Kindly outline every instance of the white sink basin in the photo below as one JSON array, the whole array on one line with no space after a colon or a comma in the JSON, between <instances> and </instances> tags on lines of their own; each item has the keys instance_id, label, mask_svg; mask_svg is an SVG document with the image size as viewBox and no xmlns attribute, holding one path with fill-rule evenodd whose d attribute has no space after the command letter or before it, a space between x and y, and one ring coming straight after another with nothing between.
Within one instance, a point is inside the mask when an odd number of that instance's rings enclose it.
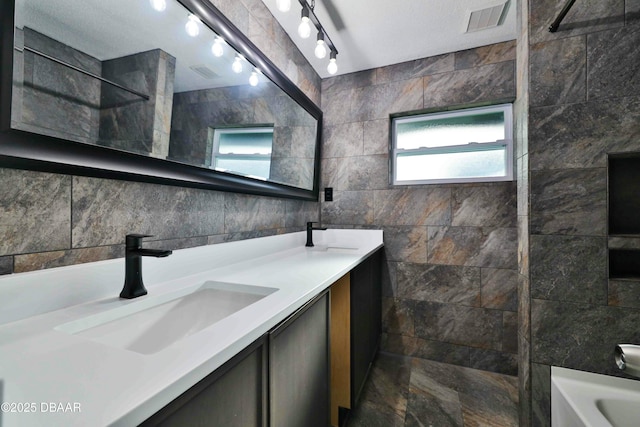
<instances>
[{"instance_id":1,"label":"white sink basin","mask_svg":"<svg viewBox=\"0 0 640 427\"><path fill-rule=\"evenodd\" d=\"M58 326L56 330L79 336L110 346L128 350L143 354L153 354L178 341L194 334L279 290L274 288L209 281L203 284L189 287L175 292L155 297L145 296L124 306Z\"/></svg>"},{"instance_id":2,"label":"white sink basin","mask_svg":"<svg viewBox=\"0 0 640 427\"><path fill-rule=\"evenodd\" d=\"M640 381L609 376L556 367L552 367L552 383L551 388L552 408L552 427L636 427L640 425Z\"/></svg>"}]
</instances>

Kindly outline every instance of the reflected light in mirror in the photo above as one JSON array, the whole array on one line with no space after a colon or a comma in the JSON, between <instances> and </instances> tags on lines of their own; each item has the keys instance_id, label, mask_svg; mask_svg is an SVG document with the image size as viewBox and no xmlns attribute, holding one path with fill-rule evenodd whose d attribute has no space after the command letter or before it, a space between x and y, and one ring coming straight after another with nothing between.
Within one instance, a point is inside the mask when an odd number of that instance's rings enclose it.
<instances>
[{"instance_id":1,"label":"reflected light in mirror","mask_svg":"<svg viewBox=\"0 0 640 427\"><path fill-rule=\"evenodd\" d=\"M166 1L164 0L150 0L151 6L157 11L161 12L165 10L166 8Z\"/></svg>"},{"instance_id":2,"label":"reflected light in mirror","mask_svg":"<svg viewBox=\"0 0 640 427\"><path fill-rule=\"evenodd\" d=\"M257 86L259 82L258 75L259 74L255 71L253 71L249 79L249 82L251 86Z\"/></svg>"},{"instance_id":3,"label":"reflected light in mirror","mask_svg":"<svg viewBox=\"0 0 640 427\"><path fill-rule=\"evenodd\" d=\"M223 42L222 38L218 36L215 40L213 44L211 49L212 53L215 57L221 57L224 53Z\"/></svg>"},{"instance_id":4,"label":"reflected light in mirror","mask_svg":"<svg viewBox=\"0 0 640 427\"><path fill-rule=\"evenodd\" d=\"M243 69L243 67L241 57L240 55L236 55L236 56L232 65L232 70L236 73L241 73Z\"/></svg>"},{"instance_id":5,"label":"reflected light in mirror","mask_svg":"<svg viewBox=\"0 0 640 427\"><path fill-rule=\"evenodd\" d=\"M188 21L185 26L185 30L189 36L194 37L198 36L199 32L200 32L198 23L200 22L199 18L193 14L189 14Z\"/></svg>"},{"instance_id":6,"label":"reflected light in mirror","mask_svg":"<svg viewBox=\"0 0 640 427\"><path fill-rule=\"evenodd\" d=\"M278 10L280 10L282 12L288 12L291 8L291 0L277 0L276 3Z\"/></svg>"}]
</instances>

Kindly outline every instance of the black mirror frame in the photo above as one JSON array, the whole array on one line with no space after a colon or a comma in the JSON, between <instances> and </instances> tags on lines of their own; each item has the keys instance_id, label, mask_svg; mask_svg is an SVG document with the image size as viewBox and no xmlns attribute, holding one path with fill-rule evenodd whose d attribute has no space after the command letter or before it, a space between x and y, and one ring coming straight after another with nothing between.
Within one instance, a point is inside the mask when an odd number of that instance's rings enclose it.
<instances>
[{"instance_id":1,"label":"black mirror frame","mask_svg":"<svg viewBox=\"0 0 640 427\"><path fill-rule=\"evenodd\" d=\"M14 22L15 0L0 0L0 167L113 179L143 182L167 185L312 201L318 201L320 168L320 147L322 123L322 111L293 83L242 33L216 8L208 0L177 0L184 6L199 17L202 21L251 62L313 117L317 120L313 189L309 190L281 184L253 179L168 160L164 160L119 150L36 134L11 128L11 113L14 45Z\"/></svg>"}]
</instances>

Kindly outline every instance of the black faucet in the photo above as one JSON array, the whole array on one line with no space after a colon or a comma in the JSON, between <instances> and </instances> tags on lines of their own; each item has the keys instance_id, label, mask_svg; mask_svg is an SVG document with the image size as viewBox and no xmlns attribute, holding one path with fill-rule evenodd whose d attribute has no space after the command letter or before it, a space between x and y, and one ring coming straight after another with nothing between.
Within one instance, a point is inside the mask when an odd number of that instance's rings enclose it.
<instances>
[{"instance_id":1,"label":"black faucet","mask_svg":"<svg viewBox=\"0 0 640 427\"><path fill-rule=\"evenodd\" d=\"M142 279L142 265L141 256L165 257L172 254L172 250L142 249L142 239L146 237L153 237L149 235L137 234L128 234L126 237L125 260L125 280L123 288L120 294L121 298L131 299L148 294Z\"/></svg>"},{"instance_id":2,"label":"black faucet","mask_svg":"<svg viewBox=\"0 0 640 427\"><path fill-rule=\"evenodd\" d=\"M314 246L313 242L312 235L313 230L326 230L326 227L313 227L313 224L318 222L307 222L306 233L307 231L307 240L305 246L308 247L312 247Z\"/></svg>"}]
</instances>

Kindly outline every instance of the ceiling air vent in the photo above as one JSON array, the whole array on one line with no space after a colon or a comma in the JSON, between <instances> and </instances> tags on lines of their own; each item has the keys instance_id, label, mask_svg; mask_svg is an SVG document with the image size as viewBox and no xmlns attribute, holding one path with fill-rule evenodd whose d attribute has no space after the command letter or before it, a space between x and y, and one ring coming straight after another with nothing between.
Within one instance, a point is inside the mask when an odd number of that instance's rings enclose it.
<instances>
[{"instance_id":1,"label":"ceiling air vent","mask_svg":"<svg viewBox=\"0 0 640 427\"><path fill-rule=\"evenodd\" d=\"M196 65L188 67L202 77L210 80L218 78L219 76L213 69L206 65Z\"/></svg>"},{"instance_id":2,"label":"ceiling air vent","mask_svg":"<svg viewBox=\"0 0 640 427\"><path fill-rule=\"evenodd\" d=\"M470 14L466 32L473 32L496 27L502 23L502 17L506 9L508 1L503 3L483 9L471 12Z\"/></svg>"}]
</instances>

